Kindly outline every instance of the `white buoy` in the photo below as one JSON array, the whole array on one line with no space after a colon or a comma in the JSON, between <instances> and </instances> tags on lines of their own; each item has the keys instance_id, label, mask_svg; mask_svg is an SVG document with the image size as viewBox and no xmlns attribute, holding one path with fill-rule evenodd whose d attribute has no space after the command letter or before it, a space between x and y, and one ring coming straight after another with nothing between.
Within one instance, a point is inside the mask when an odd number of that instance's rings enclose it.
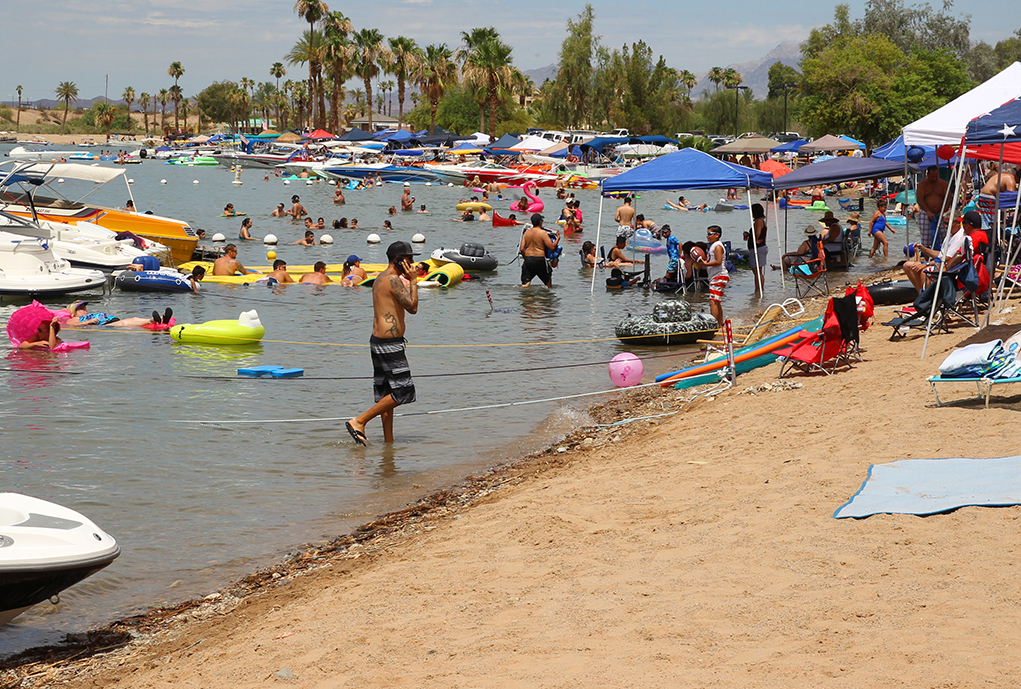
<instances>
[{"instance_id":1,"label":"white buoy","mask_svg":"<svg viewBox=\"0 0 1021 689\"><path fill-rule=\"evenodd\" d=\"M417 233L413 235L411 242L416 243L425 243L426 239L424 235L420 233Z\"/></svg>"},{"instance_id":2,"label":"white buoy","mask_svg":"<svg viewBox=\"0 0 1021 689\"><path fill-rule=\"evenodd\" d=\"M425 186L432 186L432 183L431 182L427 182L426 181Z\"/></svg>"},{"instance_id":3,"label":"white buoy","mask_svg":"<svg viewBox=\"0 0 1021 689\"><path fill-rule=\"evenodd\" d=\"M212 241L215 242L222 242L226 241L226 238L224 234L220 233L215 233L212 237Z\"/></svg>"},{"instance_id":4,"label":"white buoy","mask_svg":"<svg viewBox=\"0 0 1021 689\"><path fill-rule=\"evenodd\" d=\"M58 181L59 185L60 184L66 183L65 182L64 178L59 178Z\"/></svg>"},{"instance_id":5,"label":"white buoy","mask_svg":"<svg viewBox=\"0 0 1021 689\"><path fill-rule=\"evenodd\" d=\"M199 183L199 181L197 180L193 180L193 185L198 185Z\"/></svg>"},{"instance_id":6,"label":"white buoy","mask_svg":"<svg viewBox=\"0 0 1021 689\"><path fill-rule=\"evenodd\" d=\"M314 180L308 179L310 180L306 180L306 185L312 185L314 184Z\"/></svg>"},{"instance_id":7,"label":"white buoy","mask_svg":"<svg viewBox=\"0 0 1021 689\"><path fill-rule=\"evenodd\" d=\"M452 187L455 186L451 183L448 183L447 185L448 187Z\"/></svg>"},{"instance_id":8,"label":"white buoy","mask_svg":"<svg viewBox=\"0 0 1021 689\"><path fill-rule=\"evenodd\" d=\"M285 185L290 185L290 180L284 180L283 183Z\"/></svg>"},{"instance_id":9,"label":"white buoy","mask_svg":"<svg viewBox=\"0 0 1021 689\"><path fill-rule=\"evenodd\" d=\"M161 179L160 182L161 185L165 185L167 184L167 180L165 179Z\"/></svg>"},{"instance_id":10,"label":"white buoy","mask_svg":"<svg viewBox=\"0 0 1021 689\"><path fill-rule=\"evenodd\" d=\"M320 244L326 245L331 244L335 241L332 236L328 234L325 234L320 237Z\"/></svg>"},{"instance_id":11,"label":"white buoy","mask_svg":"<svg viewBox=\"0 0 1021 689\"><path fill-rule=\"evenodd\" d=\"M327 181L329 185L336 185L336 181L332 179L331 179Z\"/></svg>"},{"instance_id":12,"label":"white buoy","mask_svg":"<svg viewBox=\"0 0 1021 689\"><path fill-rule=\"evenodd\" d=\"M264 244L271 245L276 245L278 242L278 238L273 234L268 234L263 238Z\"/></svg>"},{"instance_id":13,"label":"white buoy","mask_svg":"<svg viewBox=\"0 0 1021 689\"><path fill-rule=\"evenodd\" d=\"M132 179L128 179L127 182L129 184L134 184L134 180Z\"/></svg>"},{"instance_id":14,"label":"white buoy","mask_svg":"<svg viewBox=\"0 0 1021 689\"><path fill-rule=\"evenodd\" d=\"M372 244L377 244L381 242L381 237L377 234L373 233L368 235L366 239L367 243Z\"/></svg>"}]
</instances>

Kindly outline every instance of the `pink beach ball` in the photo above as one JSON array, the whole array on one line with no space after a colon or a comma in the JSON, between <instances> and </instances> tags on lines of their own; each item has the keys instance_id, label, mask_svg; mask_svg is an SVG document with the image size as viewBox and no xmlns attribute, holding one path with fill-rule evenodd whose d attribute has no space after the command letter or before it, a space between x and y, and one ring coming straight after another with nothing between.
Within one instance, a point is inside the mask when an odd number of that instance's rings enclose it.
<instances>
[{"instance_id":1,"label":"pink beach ball","mask_svg":"<svg viewBox=\"0 0 1021 689\"><path fill-rule=\"evenodd\" d=\"M644 367L640 359L632 353L622 353L614 356L609 365L609 375L612 382L618 387L631 387L640 384L644 371Z\"/></svg>"}]
</instances>

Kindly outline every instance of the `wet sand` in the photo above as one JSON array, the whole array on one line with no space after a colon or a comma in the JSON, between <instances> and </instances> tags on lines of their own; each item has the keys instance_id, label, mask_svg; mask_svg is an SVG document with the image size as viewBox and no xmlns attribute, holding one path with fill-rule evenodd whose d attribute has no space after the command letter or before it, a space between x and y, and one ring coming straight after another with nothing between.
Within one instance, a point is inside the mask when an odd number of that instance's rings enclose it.
<instances>
[{"instance_id":1,"label":"wet sand","mask_svg":"<svg viewBox=\"0 0 1021 689\"><path fill-rule=\"evenodd\" d=\"M927 518L892 515L837 521L830 515L859 489L869 465L910 457L999 456L1016 453L1017 388L1001 389L988 410L973 402L937 408L926 381L953 346L1007 336L1021 328L1019 313L1008 313L986 332L965 328L931 338L926 359L920 360L921 336L889 342L889 328L878 326L863 335L864 362L830 376L794 376L792 385L753 393L747 389L776 381L777 365L742 375L734 390L684 406L692 391L640 390L629 403L601 405L591 413L603 421L683 409L678 415L578 433L545 452L445 491L330 544L309 544L284 561L203 600L114 625L89 639L94 652L59 662L54 654L0 675L0 680L32 676L23 686L260 687L276 681L306 687L644 687L649 686L788 687L794 686L949 687L1007 686L1021 671L1013 649L1017 636L1016 553L1021 551L1021 508L967 508ZM877 323L892 314L888 307L877 310ZM946 396L972 394L966 384Z\"/></svg>"}]
</instances>

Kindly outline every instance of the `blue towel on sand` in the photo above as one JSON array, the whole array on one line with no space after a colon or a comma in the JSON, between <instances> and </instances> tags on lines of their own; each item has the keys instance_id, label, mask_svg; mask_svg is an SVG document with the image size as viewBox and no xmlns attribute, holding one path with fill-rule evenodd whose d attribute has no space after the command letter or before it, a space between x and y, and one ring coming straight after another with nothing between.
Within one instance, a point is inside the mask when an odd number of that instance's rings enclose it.
<instances>
[{"instance_id":1,"label":"blue towel on sand","mask_svg":"<svg viewBox=\"0 0 1021 689\"><path fill-rule=\"evenodd\" d=\"M870 466L867 478L855 495L834 513L833 518L862 518L878 514L897 514L928 515L951 511L964 506L1005 506L1021 504L1021 455L988 459L958 458L936 459L909 459Z\"/></svg>"}]
</instances>

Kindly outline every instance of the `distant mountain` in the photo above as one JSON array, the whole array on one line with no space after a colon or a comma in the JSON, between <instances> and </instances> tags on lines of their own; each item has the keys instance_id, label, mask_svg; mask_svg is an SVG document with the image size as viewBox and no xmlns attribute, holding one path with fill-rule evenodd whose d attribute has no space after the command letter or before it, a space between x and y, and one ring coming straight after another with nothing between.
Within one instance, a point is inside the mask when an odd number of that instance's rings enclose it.
<instances>
[{"instance_id":1,"label":"distant mountain","mask_svg":"<svg viewBox=\"0 0 1021 689\"><path fill-rule=\"evenodd\" d=\"M525 75L531 79L536 88L540 88L547 79L551 80L555 78L559 69L558 65L554 63L543 67L530 70L522 70Z\"/></svg>"},{"instance_id":2,"label":"distant mountain","mask_svg":"<svg viewBox=\"0 0 1021 689\"><path fill-rule=\"evenodd\" d=\"M63 110L64 105L63 101L54 99L47 98L36 101L23 101L23 107L54 109ZM70 104L70 109L73 110L79 108L86 110L90 109L94 103L105 101L106 99L100 95L89 99L80 98ZM141 112L137 100L132 103L132 110ZM123 100L115 100L111 99L110 102L115 105L125 104Z\"/></svg>"},{"instance_id":3,"label":"distant mountain","mask_svg":"<svg viewBox=\"0 0 1021 689\"><path fill-rule=\"evenodd\" d=\"M733 67L743 78L743 84L751 87L755 98L764 99L768 92L768 70L774 63L779 62L792 67L799 68L801 59L800 44L794 41L786 41L778 45L762 58L738 64L725 65L724 68ZM707 72L697 75L698 83L692 93L692 99L696 98L703 92L715 87L708 79Z\"/></svg>"}]
</instances>

